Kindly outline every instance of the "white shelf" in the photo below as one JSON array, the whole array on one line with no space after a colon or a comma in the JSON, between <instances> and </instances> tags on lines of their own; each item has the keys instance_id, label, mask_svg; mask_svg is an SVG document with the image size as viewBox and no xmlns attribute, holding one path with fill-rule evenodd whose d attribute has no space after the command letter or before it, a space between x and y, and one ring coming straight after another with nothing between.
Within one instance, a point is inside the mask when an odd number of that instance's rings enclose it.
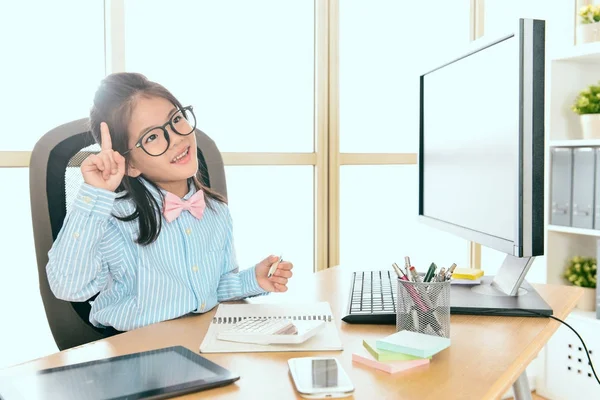
<instances>
[{"instance_id":1,"label":"white shelf","mask_svg":"<svg viewBox=\"0 0 600 400\"><path fill-rule=\"evenodd\" d=\"M567 323L571 322L575 322L576 319L586 324L591 327L595 331L600 329L600 319L598 319L596 315L596 311L584 311L574 308L571 312L566 319ZM590 345L590 341L584 337L588 346Z\"/></svg>"},{"instance_id":2,"label":"white shelf","mask_svg":"<svg viewBox=\"0 0 600 400\"><path fill-rule=\"evenodd\" d=\"M581 44L572 46L571 48L556 55L558 56L552 59L555 61L566 61L577 62L596 63L600 63L600 42L593 42L591 43Z\"/></svg>"},{"instance_id":3,"label":"white shelf","mask_svg":"<svg viewBox=\"0 0 600 400\"><path fill-rule=\"evenodd\" d=\"M583 311L576 308L569 314L570 317L574 317L579 318L585 320L592 320L597 321L600 326L600 321L596 317L596 312L594 311Z\"/></svg>"},{"instance_id":4,"label":"white shelf","mask_svg":"<svg viewBox=\"0 0 600 400\"><path fill-rule=\"evenodd\" d=\"M550 147L600 147L600 139L573 139L569 140L550 140Z\"/></svg>"},{"instance_id":5,"label":"white shelf","mask_svg":"<svg viewBox=\"0 0 600 400\"><path fill-rule=\"evenodd\" d=\"M552 225L547 226L548 231L573 234L588 236L593 236L600 237L600 230L590 229L577 228L562 226Z\"/></svg>"}]
</instances>

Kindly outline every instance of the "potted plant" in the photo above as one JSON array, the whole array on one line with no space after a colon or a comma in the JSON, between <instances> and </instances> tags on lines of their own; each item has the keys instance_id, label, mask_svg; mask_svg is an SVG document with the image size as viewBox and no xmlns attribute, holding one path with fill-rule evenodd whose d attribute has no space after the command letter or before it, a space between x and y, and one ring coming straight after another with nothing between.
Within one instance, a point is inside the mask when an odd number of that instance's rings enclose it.
<instances>
[{"instance_id":1,"label":"potted plant","mask_svg":"<svg viewBox=\"0 0 600 400\"><path fill-rule=\"evenodd\" d=\"M577 28L577 43L586 43L600 40L600 6L592 5L587 5L580 8L578 15L579 15L579 24Z\"/></svg>"},{"instance_id":2,"label":"potted plant","mask_svg":"<svg viewBox=\"0 0 600 400\"><path fill-rule=\"evenodd\" d=\"M580 92L575 102L571 108L574 112L580 115L582 134L584 139L589 139L600 138L600 86L596 85L592 85Z\"/></svg>"},{"instance_id":3,"label":"potted plant","mask_svg":"<svg viewBox=\"0 0 600 400\"><path fill-rule=\"evenodd\" d=\"M584 292L577 305L577 308L586 311L594 311L596 303L596 285L597 267L596 258L590 257L581 257L577 256L570 259L564 274L564 278L572 284L583 288Z\"/></svg>"}]
</instances>

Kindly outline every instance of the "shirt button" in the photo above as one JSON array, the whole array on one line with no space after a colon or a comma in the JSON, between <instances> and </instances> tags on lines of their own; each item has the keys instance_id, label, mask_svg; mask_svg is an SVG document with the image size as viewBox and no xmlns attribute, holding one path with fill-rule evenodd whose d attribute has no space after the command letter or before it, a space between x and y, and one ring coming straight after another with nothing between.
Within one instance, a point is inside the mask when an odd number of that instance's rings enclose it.
<instances>
[{"instance_id":1,"label":"shirt button","mask_svg":"<svg viewBox=\"0 0 600 400\"><path fill-rule=\"evenodd\" d=\"M194 272L197 272L198 270L198 268L195 264L192 268L193 273Z\"/></svg>"},{"instance_id":2,"label":"shirt button","mask_svg":"<svg viewBox=\"0 0 600 400\"><path fill-rule=\"evenodd\" d=\"M205 310L206 304L203 302L201 305L201 311L204 311Z\"/></svg>"},{"instance_id":3,"label":"shirt button","mask_svg":"<svg viewBox=\"0 0 600 400\"><path fill-rule=\"evenodd\" d=\"M74 232L76 233L73 233L73 238L75 239L79 238L80 234L78 232Z\"/></svg>"},{"instance_id":4,"label":"shirt button","mask_svg":"<svg viewBox=\"0 0 600 400\"><path fill-rule=\"evenodd\" d=\"M89 204L91 202L91 198L87 196L85 196L82 198L85 203Z\"/></svg>"},{"instance_id":5,"label":"shirt button","mask_svg":"<svg viewBox=\"0 0 600 400\"><path fill-rule=\"evenodd\" d=\"M186 232L187 235L191 235L192 230L189 228L187 228L185 232Z\"/></svg>"}]
</instances>

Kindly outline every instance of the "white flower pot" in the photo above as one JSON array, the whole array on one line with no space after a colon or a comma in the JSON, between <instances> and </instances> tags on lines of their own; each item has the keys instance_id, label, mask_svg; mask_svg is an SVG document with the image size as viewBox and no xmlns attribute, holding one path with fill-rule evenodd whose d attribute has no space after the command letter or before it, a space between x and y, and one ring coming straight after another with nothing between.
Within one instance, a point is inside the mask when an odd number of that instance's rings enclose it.
<instances>
[{"instance_id":1,"label":"white flower pot","mask_svg":"<svg viewBox=\"0 0 600 400\"><path fill-rule=\"evenodd\" d=\"M600 114L584 114L580 116L581 126L583 139L596 139L600 138Z\"/></svg>"},{"instance_id":2,"label":"white flower pot","mask_svg":"<svg viewBox=\"0 0 600 400\"><path fill-rule=\"evenodd\" d=\"M577 28L577 44L589 43L590 42L600 41L600 23L596 23L588 24L579 24Z\"/></svg>"},{"instance_id":3,"label":"white flower pot","mask_svg":"<svg viewBox=\"0 0 600 400\"><path fill-rule=\"evenodd\" d=\"M582 296L579 300L577 304L577 308L584 311L595 311L596 307L596 288L581 288L585 291Z\"/></svg>"}]
</instances>

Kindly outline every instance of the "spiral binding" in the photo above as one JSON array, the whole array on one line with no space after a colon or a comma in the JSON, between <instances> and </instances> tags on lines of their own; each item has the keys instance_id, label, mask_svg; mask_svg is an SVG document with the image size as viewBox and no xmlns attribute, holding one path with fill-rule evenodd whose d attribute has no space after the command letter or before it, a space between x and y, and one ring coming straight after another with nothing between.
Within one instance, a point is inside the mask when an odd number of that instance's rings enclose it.
<instances>
[{"instance_id":1,"label":"spiral binding","mask_svg":"<svg viewBox=\"0 0 600 400\"><path fill-rule=\"evenodd\" d=\"M232 324L243 321L248 319L257 320L280 319L299 320L320 320L330 322L333 320L331 315L298 315L294 316L269 316L265 317L258 316L222 317L213 317L213 323L218 324Z\"/></svg>"}]
</instances>

